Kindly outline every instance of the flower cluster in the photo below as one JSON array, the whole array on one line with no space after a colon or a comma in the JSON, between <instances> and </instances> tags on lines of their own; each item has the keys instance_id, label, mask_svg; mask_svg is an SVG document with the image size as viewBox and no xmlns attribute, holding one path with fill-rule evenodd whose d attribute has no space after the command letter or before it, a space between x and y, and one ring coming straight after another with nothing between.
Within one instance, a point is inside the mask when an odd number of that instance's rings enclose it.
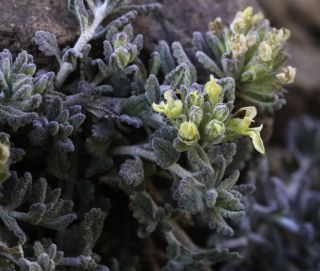
<instances>
[{"instance_id":1,"label":"flower cluster","mask_svg":"<svg viewBox=\"0 0 320 271\"><path fill-rule=\"evenodd\" d=\"M238 136L242 135L251 137L254 146L259 153L264 153L264 147L260 135L261 127L249 127L257 113L256 107L252 106L242 108L233 114L234 84L232 78L227 78L219 80L211 76L209 82L202 86L195 84L189 88L183 88L177 91L167 90L164 94L165 103L164 100L158 104L154 103L153 108L156 112L163 113L172 123L178 130L178 136L175 143L178 150L185 150L199 143L202 145L210 144L211 145L233 140ZM240 116L244 112L244 117Z\"/></svg>"},{"instance_id":2,"label":"flower cluster","mask_svg":"<svg viewBox=\"0 0 320 271\"><path fill-rule=\"evenodd\" d=\"M269 21L265 19L261 13L254 14L251 6L242 11L237 13L234 19L229 26L224 25L219 17L209 25L209 31L206 37L206 45L201 33L196 32L194 35L194 50L199 61L211 72L221 78L227 76L231 76L236 79L237 92L237 96L248 103L253 104L264 110L272 111L281 107L284 102L280 95L284 86L293 82L296 74L296 69L285 64L288 58L287 47L287 41L290 36L290 31L284 28L278 29L270 27Z\"/></svg>"}]
</instances>

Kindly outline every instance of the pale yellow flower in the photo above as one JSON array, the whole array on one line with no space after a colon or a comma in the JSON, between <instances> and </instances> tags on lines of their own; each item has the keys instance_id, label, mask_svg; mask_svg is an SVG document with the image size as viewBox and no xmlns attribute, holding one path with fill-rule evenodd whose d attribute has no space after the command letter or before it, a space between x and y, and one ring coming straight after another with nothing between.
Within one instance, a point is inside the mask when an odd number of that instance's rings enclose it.
<instances>
[{"instance_id":1,"label":"pale yellow flower","mask_svg":"<svg viewBox=\"0 0 320 271\"><path fill-rule=\"evenodd\" d=\"M175 100L173 97L173 92L169 90L164 93L164 97L166 101L167 102L163 102L163 101L159 104L157 104L153 103L152 106L155 111L161 113L165 114L168 118L173 119L178 117L182 114L183 110L183 104L181 100L177 99Z\"/></svg>"},{"instance_id":2,"label":"pale yellow flower","mask_svg":"<svg viewBox=\"0 0 320 271\"><path fill-rule=\"evenodd\" d=\"M226 126L226 128L232 132L233 133L242 135L250 137L254 146L257 151L263 154L265 153L265 150L263 142L261 138L260 133L263 127L263 125L262 125L258 127L249 127L254 120L253 119L257 114L257 109L253 106L248 106L250 107L246 107L242 108L235 113L235 115L239 115L240 113L245 112L245 114L244 118L233 118L227 121Z\"/></svg>"},{"instance_id":3,"label":"pale yellow flower","mask_svg":"<svg viewBox=\"0 0 320 271\"><path fill-rule=\"evenodd\" d=\"M265 41L264 41L260 43L258 51L258 55L261 60L265 62L270 61L272 58L272 49L270 45Z\"/></svg>"},{"instance_id":4,"label":"pale yellow flower","mask_svg":"<svg viewBox=\"0 0 320 271\"><path fill-rule=\"evenodd\" d=\"M233 53L236 57L241 55L245 53L246 52L248 48L247 43L247 39L245 35L241 34L236 34L233 38L231 42L231 46L230 46Z\"/></svg>"},{"instance_id":5,"label":"pale yellow flower","mask_svg":"<svg viewBox=\"0 0 320 271\"><path fill-rule=\"evenodd\" d=\"M281 73L280 73L276 75L277 79L282 83L280 84L288 84L293 83L296 75L296 68L291 67L293 66L290 66L283 68Z\"/></svg>"},{"instance_id":6,"label":"pale yellow flower","mask_svg":"<svg viewBox=\"0 0 320 271\"><path fill-rule=\"evenodd\" d=\"M196 124L190 121L186 121L181 124L179 129L178 136L181 142L189 146L194 145L199 139L199 132L197 127Z\"/></svg>"}]
</instances>

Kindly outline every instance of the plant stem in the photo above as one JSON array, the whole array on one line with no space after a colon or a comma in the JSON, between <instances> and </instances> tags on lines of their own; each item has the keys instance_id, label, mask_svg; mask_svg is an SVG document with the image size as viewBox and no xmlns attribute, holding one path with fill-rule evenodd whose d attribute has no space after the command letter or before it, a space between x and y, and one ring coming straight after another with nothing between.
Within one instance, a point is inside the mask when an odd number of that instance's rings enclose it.
<instances>
[{"instance_id":1,"label":"plant stem","mask_svg":"<svg viewBox=\"0 0 320 271\"><path fill-rule=\"evenodd\" d=\"M145 150L139 147L135 146L124 146L120 147L114 148L112 153L115 155L124 155L139 156L148 160L155 162L156 160L154 152Z\"/></svg>"},{"instance_id":2,"label":"plant stem","mask_svg":"<svg viewBox=\"0 0 320 271\"><path fill-rule=\"evenodd\" d=\"M156 158L154 152L146 150L138 146L123 146L113 149L112 154L117 155L125 155L138 156L154 162L156 162ZM170 171L174 173L183 179L187 178L191 178L195 181L197 185L203 186L203 184L202 184L195 179L193 174L176 163L172 164L172 165L165 169Z\"/></svg>"},{"instance_id":3,"label":"plant stem","mask_svg":"<svg viewBox=\"0 0 320 271\"><path fill-rule=\"evenodd\" d=\"M192 173L188 171L179 165L180 164L174 163L176 164L172 164L169 168L168 166L168 170L173 172L177 175L184 179L187 178L192 178L193 180L193 176Z\"/></svg>"},{"instance_id":4,"label":"plant stem","mask_svg":"<svg viewBox=\"0 0 320 271\"><path fill-rule=\"evenodd\" d=\"M95 8L94 11L94 19L91 25L82 32L76 43L73 48L73 49L77 54L81 54L84 48L89 41L93 38L97 28L102 22L107 15L108 13L108 1L106 1L100 6ZM60 67L56 77L56 81L55 84L57 88L60 88L63 84L69 75L74 69L70 68L70 63L66 62L64 62Z\"/></svg>"},{"instance_id":5,"label":"plant stem","mask_svg":"<svg viewBox=\"0 0 320 271\"><path fill-rule=\"evenodd\" d=\"M182 245L191 250L197 250L199 249L197 245L195 245L193 241L190 238L180 226L178 223L173 220L170 220L172 228L172 232L175 237Z\"/></svg>"},{"instance_id":6,"label":"plant stem","mask_svg":"<svg viewBox=\"0 0 320 271\"><path fill-rule=\"evenodd\" d=\"M222 248L226 248L231 250L238 249L242 247L246 247L248 245L249 241L247 237L245 236L243 237L241 237L225 241L218 245Z\"/></svg>"},{"instance_id":7,"label":"plant stem","mask_svg":"<svg viewBox=\"0 0 320 271\"><path fill-rule=\"evenodd\" d=\"M7 258L7 259L17 266L19 266L19 263L18 262L13 255L9 254L10 253L2 252L0 250L0 256Z\"/></svg>"},{"instance_id":8,"label":"plant stem","mask_svg":"<svg viewBox=\"0 0 320 271\"><path fill-rule=\"evenodd\" d=\"M173 240L174 240L179 243L183 246L190 250L194 252L202 250L190 239L190 238L186 233L180 226L180 225L173 220L170 220L172 228L172 231L168 233L168 236ZM209 263L204 263L202 270L205 271L210 271L211 269Z\"/></svg>"}]
</instances>

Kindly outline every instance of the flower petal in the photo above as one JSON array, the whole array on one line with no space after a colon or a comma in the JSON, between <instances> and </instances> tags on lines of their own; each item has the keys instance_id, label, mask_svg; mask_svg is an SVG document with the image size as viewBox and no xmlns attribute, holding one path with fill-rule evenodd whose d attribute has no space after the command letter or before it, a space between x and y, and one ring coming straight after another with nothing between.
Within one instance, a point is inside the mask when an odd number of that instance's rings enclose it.
<instances>
[{"instance_id":1,"label":"flower petal","mask_svg":"<svg viewBox=\"0 0 320 271\"><path fill-rule=\"evenodd\" d=\"M250 136L251 139L255 149L262 154L265 154L265 150L263 142L261 138L260 133L262 129L263 126L261 125L260 127L250 128L250 130L243 134Z\"/></svg>"}]
</instances>

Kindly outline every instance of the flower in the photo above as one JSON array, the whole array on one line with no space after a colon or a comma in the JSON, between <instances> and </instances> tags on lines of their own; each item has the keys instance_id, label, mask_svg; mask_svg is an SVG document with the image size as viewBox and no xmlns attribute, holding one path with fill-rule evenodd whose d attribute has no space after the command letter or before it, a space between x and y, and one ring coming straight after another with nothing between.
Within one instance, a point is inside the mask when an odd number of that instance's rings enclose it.
<instances>
[{"instance_id":1,"label":"flower","mask_svg":"<svg viewBox=\"0 0 320 271\"><path fill-rule=\"evenodd\" d=\"M247 47L250 47L256 44L259 38L258 33L256 32L252 32L254 33L251 33L246 36L247 40Z\"/></svg>"},{"instance_id":2,"label":"flower","mask_svg":"<svg viewBox=\"0 0 320 271\"><path fill-rule=\"evenodd\" d=\"M265 62L270 61L272 58L272 49L270 45L265 41L264 41L260 43L258 51L258 55L261 60Z\"/></svg>"},{"instance_id":3,"label":"flower","mask_svg":"<svg viewBox=\"0 0 320 271\"><path fill-rule=\"evenodd\" d=\"M230 25L230 28L232 32L237 33L242 33L242 31L246 28L246 24L245 20L241 17L237 17L237 19L236 17Z\"/></svg>"},{"instance_id":4,"label":"flower","mask_svg":"<svg viewBox=\"0 0 320 271\"><path fill-rule=\"evenodd\" d=\"M153 103L152 106L155 111L160 113L164 113L168 118L173 119L178 117L182 114L183 110L183 105L182 101L178 99L176 101L173 97L173 92L169 90L164 93L164 97L167 102L166 103L162 101L160 104L157 104Z\"/></svg>"},{"instance_id":5,"label":"flower","mask_svg":"<svg viewBox=\"0 0 320 271\"><path fill-rule=\"evenodd\" d=\"M180 126L179 133L178 131L178 136L181 142L189 146L194 145L199 139L200 138L198 129L196 125L196 124L190 121L184 121Z\"/></svg>"},{"instance_id":6,"label":"flower","mask_svg":"<svg viewBox=\"0 0 320 271\"><path fill-rule=\"evenodd\" d=\"M277 79L282 83L280 84L288 84L293 83L296 75L296 68L291 67L293 66L289 66L282 69L282 73L280 73L276 75Z\"/></svg>"},{"instance_id":7,"label":"flower","mask_svg":"<svg viewBox=\"0 0 320 271\"><path fill-rule=\"evenodd\" d=\"M243 119L239 118L232 118L227 121L226 126L227 130L233 135L238 134L248 136L251 138L254 146L257 151L263 154L265 153L265 150L263 142L260 135L263 125L256 127L251 128L249 127L252 122L254 122L253 118L257 115L257 109L253 106L248 106L250 107L246 107L242 108L235 113L235 115L239 115L241 112L245 112L245 115Z\"/></svg>"},{"instance_id":8,"label":"flower","mask_svg":"<svg viewBox=\"0 0 320 271\"><path fill-rule=\"evenodd\" d=\"M238 12L235 18L231 24L230 23L230 28L233 33L243 33L246 28L251 24L253 12L253 8L252 7L248 7L242 12Z\"/></svg>"},{"instance_id":9,"label":"flower","mask_svg":"<svg viewBox=\"0 0 320 271\"><path fill-rule=\"evenodd\" d=\"M222 32L223 26L222 19L219 17L217 17L214 21L209 23L209 31L210 31L214 34L218 35Z\"/></svg>"},{"instance_id":10,"label":"flower","mask_svg":"<svg viewBox=\"0 0 320 271\"><path fill-rule=\"evenodd\" d=\"M4 166L8 161L10 154L10 149L8 145L1 143L0 144L0 166Z\"/></svg>"},{"instance_id":11,"label":"flower","mask_svg":"<svg viewBox=\"0 0 320 271\"><path fill-rule=\"evenodd\" d=\"M241 55L245 53L248 49L247 42L248 44L246 36L242 34L236 34L232 39L230 47L233 53L236 57Z\"/></svg>"},{"instance_id":12,"label":"flower","mask_svg":"<svg viewBox=\"0 0 320 271\"><path fill-rule=\"evenodd\" d=\"M210 77L210 81L205 84L204 91L208 94L211 105L214 105L218 103L221 97L222 91L222 86L217 83L217 78L216 80L212 74Z\"/></svg>"}]
</instances>

